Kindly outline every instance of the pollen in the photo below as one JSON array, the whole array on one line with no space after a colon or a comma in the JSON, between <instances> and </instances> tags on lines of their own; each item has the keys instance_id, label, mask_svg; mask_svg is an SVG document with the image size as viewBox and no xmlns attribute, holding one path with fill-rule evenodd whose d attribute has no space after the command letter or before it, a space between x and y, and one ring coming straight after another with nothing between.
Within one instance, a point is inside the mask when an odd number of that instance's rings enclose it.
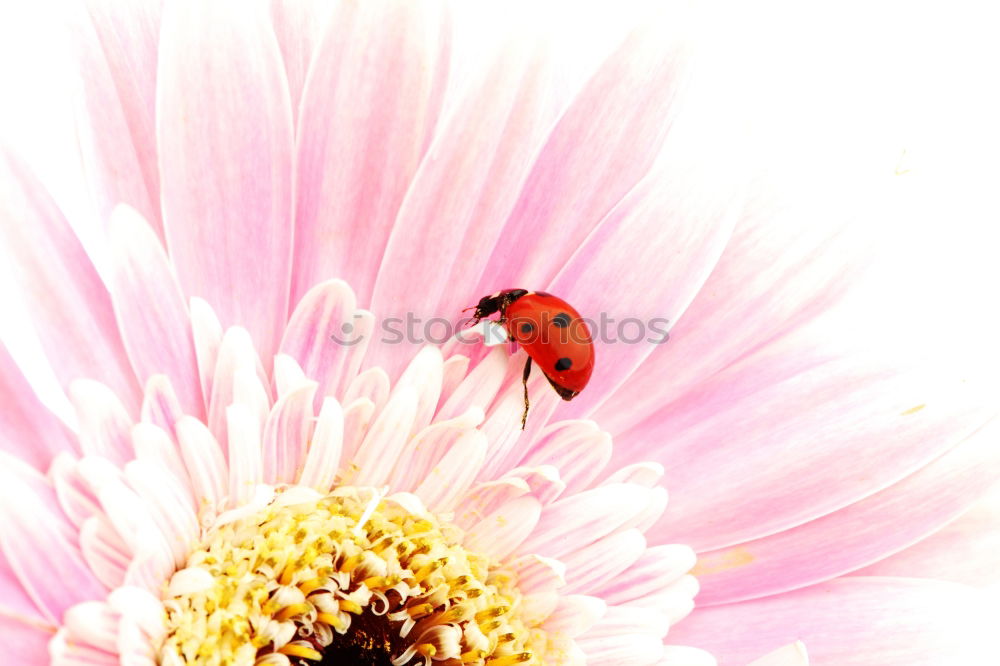
<instances>
[{"instance_id":1,"label":"pollen","mask_svg":"<svg viewBox=\"0 0 1000 666\"><path fill-rule=\"evenodd\" d=\"M281 493L259 513L214 526L163 591L167 630L158 648L159 663L174 666L319 666L332 663L387 664L394 666L429 666L433 662L466 666L545 665L536 646L546 642L544 632L520 616L523 600L514 575L489 558L462 548L460 529L432 515L415 515L391 498L384 498L373 489L346 487L324 497Z\"/></svg>"}]
</instances>

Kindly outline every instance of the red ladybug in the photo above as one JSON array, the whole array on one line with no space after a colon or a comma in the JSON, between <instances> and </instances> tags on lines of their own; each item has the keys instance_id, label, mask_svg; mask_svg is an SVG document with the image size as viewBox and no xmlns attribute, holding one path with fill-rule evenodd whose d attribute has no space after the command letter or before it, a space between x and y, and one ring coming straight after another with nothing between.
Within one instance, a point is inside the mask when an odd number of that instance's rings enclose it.
<instances>
[{"instance_id":1,"label":"red ladybug","mask_svg":"<svg viewBox=\"0 0 1000 666\"><path fill-rule=\"evenodd\" d=\"M511 340L519 343L528 355L523 374L525 408L522 420L522 430L525 425L529 407L527 383L533 361L537 364L557 393L565 400L572 400L587 384L593 371L595 355L593 343L587 326L576 310L563 300L546 292L517 289L507 289L482 298L476 306L466 310L474 310L472 325L495 313L500 313L498 323L505 325Z\"/></svg>"}]
</instances>

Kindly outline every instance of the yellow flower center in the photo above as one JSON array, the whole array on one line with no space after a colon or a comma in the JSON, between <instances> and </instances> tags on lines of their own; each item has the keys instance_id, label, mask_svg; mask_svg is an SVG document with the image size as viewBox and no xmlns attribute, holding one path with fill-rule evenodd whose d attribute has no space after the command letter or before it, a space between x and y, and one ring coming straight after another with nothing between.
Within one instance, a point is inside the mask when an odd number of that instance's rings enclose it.
<instances>
[{"instance_id":1,"label":"yellow flower center","mask_svg":"<svg viewBox=\"0 0 1000 666\"><path fill-rule=\"evenodd\" d=\"M544 644L544 632L522 619L522 602L515 576L484 556L464 550L459 528L406 507L407 499L382 498L374 489L345 487L319 499L293 491L281 493L259 513L222 516L164 590L167 632L159 649L160 663L213 666L346 664L400 666L436 662L490 666L543 663L531 643Z\"/></svg>"}]
</instances>

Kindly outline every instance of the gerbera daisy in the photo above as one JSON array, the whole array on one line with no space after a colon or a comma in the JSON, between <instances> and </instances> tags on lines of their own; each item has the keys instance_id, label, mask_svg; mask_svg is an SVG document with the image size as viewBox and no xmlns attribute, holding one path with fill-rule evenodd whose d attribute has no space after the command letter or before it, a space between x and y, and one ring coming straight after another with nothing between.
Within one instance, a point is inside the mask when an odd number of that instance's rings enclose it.
<instances>
[{"instance_id":1,"label":"gerbera daisy","mask_svg":"<svg viewBox=\"0 0 1000 666\"><path fill-rule=\"evenodd\" d=\"M692 73L696 60L681 28L658 21L629 34L591 76L564 74L544 38L521 34L469 51L452 45L447 5L395 2L338 2L329 13L321 5L170 2L128 8L93 5L73 36L82 46L87 111L80 128L84 162L108 241L106 262L94 264L43 187L17 161L6 161L4 231L44 348L74 405L77 427L72 435L38 403L8 356L3 357L5 412L0 629L16 657L26 663L305 664L712 664L709 644L729 663L743 663L777 648L765 663L805 664L800 637L812 637L795 594L776 597L783 634L744 621L745 632L730 630L740 602L820 581L876 560L942 523L984 490L994 460L966 442L993 413L973 402L914 404L896 372L888 386L872 371L846 406L830 399L850 372L793 351L841 292L830 284L810 308L769 296L789 335L773 347L763 319L720 344L721 318L739 316L715 301L737 291L744 309L760 303L732 284L755 267L745 249L782 236L756 218L737 218L745 197L744 166L731 149L724 111ZM679 322L670 357L656 344L597 344L602 371L585 393L564 406L537 372L528 385L533 405L526 430L521 430L523 354L468 343L468 335L433 341L430 317L450 323L482 294L518 284L551 289L589 312ZM772 440L791 450L843 414L879 434L883 409L914 417L858 489L830 467L850 454L820 439L826 495L819 501L793 502L801 457L773 469ZM886 512L906 481L950 479L928 463L966 472L964 489L910 524L911 531L810 567L801 560L829 534L813 517L849 525ZM796 269L826 274L831 268L811 255L826 237L807 234L771 259L769 282ZM745 421L763 406L786 403L806 386L812 420ZM731 490L745 514L724 513L708 484L738 477L727 461L758 472ZM675 645L699 589L691 544L707 553L696 570L711 608L689 621L688 640ZM863 601L854 580L801 593ZM679 364L686 337L716 348ZM663 471L682 491L669 514ZM396 338L388 323L422 322ZM845 450L868 446L873 436L850 439ZM731 456L738 445L757 456Z\"/></svg>"}]
</instances>

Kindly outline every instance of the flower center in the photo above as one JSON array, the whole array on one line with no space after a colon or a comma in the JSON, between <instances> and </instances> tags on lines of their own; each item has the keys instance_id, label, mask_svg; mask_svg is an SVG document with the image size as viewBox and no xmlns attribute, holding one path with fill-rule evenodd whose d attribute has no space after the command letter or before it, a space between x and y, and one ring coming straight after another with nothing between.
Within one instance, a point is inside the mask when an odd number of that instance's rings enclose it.
<instances>
[{"instance_id":1,"label":"flower center","mask_svg":"<svg viewBox=\"0 0 1000 666\"><path fill-rule=\"evenodd\" d=\"M513 575L485 557L465 550L460 544L461 532L457 527L411 507L406 499L382 498L374 489L343 487L325 497L298 487L280 493L260 511L224 514L170 582L165 597L167 631L159 651L162 664L322 666L337 664L396 666L444 661L448 663L499 666L542 663L530 643L544 640L544 634L521 619L522 600Z\"/></svg>"}]
</instances>

